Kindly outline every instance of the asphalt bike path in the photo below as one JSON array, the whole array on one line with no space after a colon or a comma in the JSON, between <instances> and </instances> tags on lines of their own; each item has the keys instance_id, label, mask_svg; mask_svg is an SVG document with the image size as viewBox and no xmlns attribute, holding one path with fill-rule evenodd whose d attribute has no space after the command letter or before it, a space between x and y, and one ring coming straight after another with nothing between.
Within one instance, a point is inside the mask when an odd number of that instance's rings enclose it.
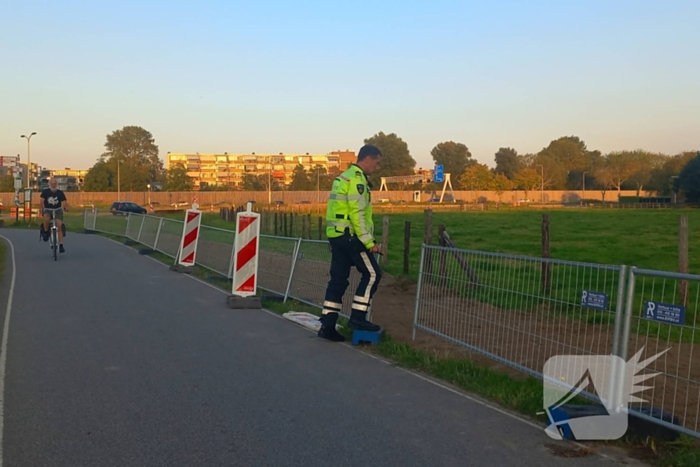
<instances>
[{"instance_id":1,"label":"asphalt bike path","mask_svg":"<svg viewBox=\"0 0 700 467\"><path fill-rule=\"evenodd\" d=\"M546 445L555 443L539 428L343 344L324 341L304 328L265 311L228 309L225 294L202 282L176 272L122 244L94 235L68 233L65 252L54 263L48 243L39 242L37 231L0 229L15 249L16 273L7 339L3 402L2 467L38 466L324 466L584 466L617 465L612 460L596 455L568 459L552 454ZM12 269L9 243L0 299L0 323L5 322Z\"/></svg>"}]
</instances>

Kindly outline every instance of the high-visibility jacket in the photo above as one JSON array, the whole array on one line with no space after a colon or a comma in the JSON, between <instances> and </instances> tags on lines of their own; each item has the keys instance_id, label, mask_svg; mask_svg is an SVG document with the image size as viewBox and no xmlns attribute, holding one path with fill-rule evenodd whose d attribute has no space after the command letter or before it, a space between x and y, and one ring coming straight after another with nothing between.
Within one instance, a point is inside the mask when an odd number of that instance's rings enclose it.
<instances>
[{"instance_id":1,"label":"high-visibility jacket","mask_svg":"<svg viewBox=\"0 0 700 467\"><path fill-rule=\"evenodd\" d=\"M356 235L361 242L370 250L375 244L374 235L374 226L372 218L371 196L370 191L371 185L364 172L359 166L352 164L348 169L334 179L327 207L326 218L327 225L326 232L328 239L342 236L347 228L351 235Z\"/></svg>"}]
</instances>

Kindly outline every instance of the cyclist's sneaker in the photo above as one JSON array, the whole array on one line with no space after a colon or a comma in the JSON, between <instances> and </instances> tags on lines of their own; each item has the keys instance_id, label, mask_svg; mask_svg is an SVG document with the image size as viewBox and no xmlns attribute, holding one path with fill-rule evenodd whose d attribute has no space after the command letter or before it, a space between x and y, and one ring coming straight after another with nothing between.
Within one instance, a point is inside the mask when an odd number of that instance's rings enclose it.
<instances>
[{"instance_id":1,"label":"cyclist's sneaker","mask_svg":"<svg viewBox=\"0 0 700 467\"><path fill-rule=\"evenodd\" d=\"M64 253L65 251L64 247L61 243L59 250L60 253Z\"/></svg>"}]
</instances>

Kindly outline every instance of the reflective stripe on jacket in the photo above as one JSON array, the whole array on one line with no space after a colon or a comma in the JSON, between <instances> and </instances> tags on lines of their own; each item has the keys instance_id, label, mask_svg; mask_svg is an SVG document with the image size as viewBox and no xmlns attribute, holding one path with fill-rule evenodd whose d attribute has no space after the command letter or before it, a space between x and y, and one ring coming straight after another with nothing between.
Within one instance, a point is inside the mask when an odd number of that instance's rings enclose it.
<instances>
[{"instance_id":1,"label":"reflective stripe on jacket","mask_svg":"<svg viewBox=\"0 0 700 467\"><path fill-rule=\"evenodd\" d=\"M326 233L328 238L335 238L343 235L346 228L353 234L369 249L375 244L374 237L374 227L372 216L370 184L365 174L359 166L353 164L334 180L327 208L326 219L327 224Z\"/></svg>"}]
</instances>

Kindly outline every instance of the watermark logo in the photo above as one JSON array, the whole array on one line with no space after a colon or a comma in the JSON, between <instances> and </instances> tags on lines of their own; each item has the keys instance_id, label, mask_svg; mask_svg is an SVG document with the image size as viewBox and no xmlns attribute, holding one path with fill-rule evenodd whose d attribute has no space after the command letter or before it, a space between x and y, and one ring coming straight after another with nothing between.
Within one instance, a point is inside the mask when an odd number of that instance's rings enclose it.
<instances>
[{"instance_id":1,"label":"watermark logo","mask_svg":"<svg viewBox=\"0 0 700 467\"><path fill-rule=\"evenodd\" d=\"M631 402L647 402L634 395L654 386L643 386L644 382L658 375L660 373L637 374L670 349L665 350L641 362L642 348L627 362L618 356L606 355L580 356L574 355L554 356L546 362L543 371L544 379L543 406L550 422L545 431L552 439L601 440L613 440L621 438L628 430L628 407ZM564 406L572 399L585 391L600 398L602 405L584 406Z\"/></svg>"}]
</instances>

